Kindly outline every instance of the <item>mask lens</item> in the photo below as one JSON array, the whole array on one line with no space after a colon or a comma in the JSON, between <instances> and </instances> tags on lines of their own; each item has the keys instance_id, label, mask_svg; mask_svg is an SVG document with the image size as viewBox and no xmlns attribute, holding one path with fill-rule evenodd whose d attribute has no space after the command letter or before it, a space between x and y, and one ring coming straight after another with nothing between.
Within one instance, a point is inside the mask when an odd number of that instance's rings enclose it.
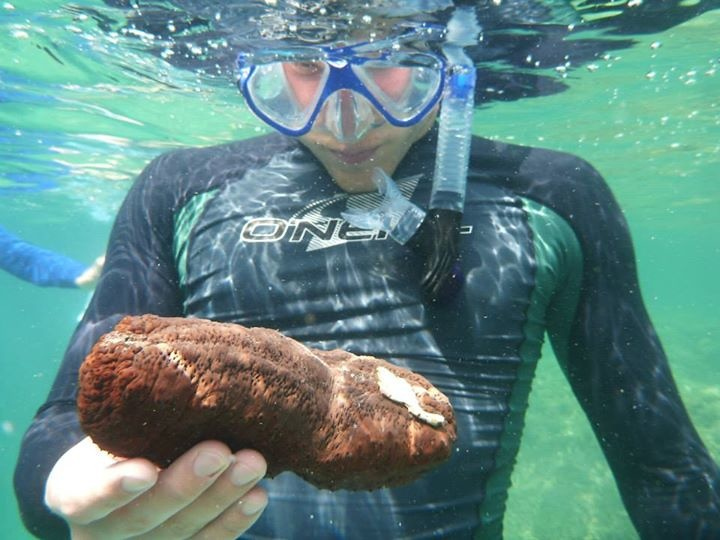
<instances>
[{"instance_id":1,"label":"mask lens","mask_svg":"<svg viewBox=\"0 0 720 540\"><path fill-rule=\"evenodd\" d=\"M391 117L400 122L408 122L420 115L426 113L430 105L439 97L442 81L442 66L436 57L416 52L415 54L395 54L383 59L369 60L359 64L353 64L353 70L360 80Z\"/></svg>"},{"instance_id":2,"label":"mask lens","mask_svg":"<svg viewBox=\"0 0 720 540\"><path fill-rule=\"evenodd\" d=\"M302 130L308 123L311 115L316 106L328 76L328 67L323 62L276 62L257 66L248 79L246 85L247 98L261 116L273 123L294 131Z\"/></svg>"}]
</instances>

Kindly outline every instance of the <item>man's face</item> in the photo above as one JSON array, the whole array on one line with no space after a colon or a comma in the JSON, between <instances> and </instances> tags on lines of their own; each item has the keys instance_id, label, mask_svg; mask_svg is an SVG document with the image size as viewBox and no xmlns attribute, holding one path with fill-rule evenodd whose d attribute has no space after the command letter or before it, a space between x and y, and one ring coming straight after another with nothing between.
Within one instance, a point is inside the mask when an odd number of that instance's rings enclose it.
<instances>
[{"instance_id":1,"label":"man's face","mask_svg":"<svg viewBox=\"0 0 720 540\"><path fill-rule=\"evenodd\" d=\"M333 101L334 106L332 112L325 106L318 116L309 132L299 137L301 141L318 159L341 188L350 192L364 192L376 189L372 180L372 170L378 166L391 176L412 144L425 135L432 125L437 113L437 106L417 123L409 127L398 127L391 125L367 100L362 104L371 110L360 119L364 125L360 126L354 107L358 98L348 90L342 89L328 99ZM289 63L284 66L284 73L289 88L300 105L307 106L315 97L318 76L321 71L314 62ZM399 100L410 84L410 74L408 68L385 68L373 77L380 90ZM335 129L328 129L328 121L335 122ZM329 119L326 115L335 115ZM366 99L359 95L360 100Z\"/></svg>"}]
</instances>

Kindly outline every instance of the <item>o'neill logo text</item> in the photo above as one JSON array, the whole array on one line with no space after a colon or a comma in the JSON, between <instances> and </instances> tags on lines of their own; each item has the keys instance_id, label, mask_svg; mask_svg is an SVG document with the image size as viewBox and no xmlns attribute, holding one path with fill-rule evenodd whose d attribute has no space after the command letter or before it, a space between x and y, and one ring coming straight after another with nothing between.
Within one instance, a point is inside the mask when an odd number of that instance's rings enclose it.
<instances>
[{"instance_id":1,"label":"o'neill logo text","mask_svg":"<svg viewBox=\"0 0 720 540\"><path fill-rule=\"evenodd\" d=\"M371 231L355 227L343 219L335 218L304 220L293 219L287 220L276 218L263 217L250 220L243 227L241 235L242 240L246 242L278 242L284 239L292 243L309 242L308 251L354 241L385 240L389 235L383 231Z\"/></svg>"},{"instance_id":2,"label":"o'neill logo text","mask_svg":"<svg viewBox=\"0 0 720 540\"><path fill-rule=\"evenodd\" d=\"M366 211L377 207L383 198L376 192L369 193L353 194L344 193L309 203L298 212L285 218L266 216L253 218L246 222L240 235L243 242L268 243L284 241L295 243L307 243L306 251L313 251L351 242L385 240L390 237L386 231L359 229L338 216L343 209ZM410 199L422 175L415 175L399 181L398 186L401 192L406 198ZM473 227L465 226L461 228L461 234L470 234Z\"/></svg>"}]
</instances>

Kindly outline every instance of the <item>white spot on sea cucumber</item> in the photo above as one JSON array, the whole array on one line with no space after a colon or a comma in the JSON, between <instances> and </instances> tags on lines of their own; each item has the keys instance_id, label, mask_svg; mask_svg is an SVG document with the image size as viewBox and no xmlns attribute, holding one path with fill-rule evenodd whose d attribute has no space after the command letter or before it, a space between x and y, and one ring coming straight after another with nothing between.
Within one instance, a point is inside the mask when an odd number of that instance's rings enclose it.
<instances>
[{"instance_id":1,"label":"white spot on sea cucumber","mask_svg":"<svg viewBox=\"0 0 720 540\"><path fill-rule=\"evenodd\" d=\"M441 427L445 422L445 418L440 414L430 412L423 409L413 388L407 380L394 374L390 370L380 365L377 369L378 384L381 393L390 400L405 406L411 414L420 420L434 427Z\"/></svg>"}]
</instances>

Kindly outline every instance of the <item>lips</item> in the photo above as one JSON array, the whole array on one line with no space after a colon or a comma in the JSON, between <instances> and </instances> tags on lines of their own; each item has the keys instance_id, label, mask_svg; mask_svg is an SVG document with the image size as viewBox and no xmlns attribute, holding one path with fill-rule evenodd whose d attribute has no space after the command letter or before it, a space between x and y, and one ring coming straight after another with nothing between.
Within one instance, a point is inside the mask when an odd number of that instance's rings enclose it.
<instances>
[{"instance_id":1,"label":"lips","mask_svg":"<svg viewBox=\"0 0 720 540\"><path fill-rule=\"evenodd\" d=\"M330 150L331 153L341 161L349 165L356 165L370 160L374 155L378 148L377 146L369 149L357 149L335 150Z\"/></svg>"}]
</instances>

